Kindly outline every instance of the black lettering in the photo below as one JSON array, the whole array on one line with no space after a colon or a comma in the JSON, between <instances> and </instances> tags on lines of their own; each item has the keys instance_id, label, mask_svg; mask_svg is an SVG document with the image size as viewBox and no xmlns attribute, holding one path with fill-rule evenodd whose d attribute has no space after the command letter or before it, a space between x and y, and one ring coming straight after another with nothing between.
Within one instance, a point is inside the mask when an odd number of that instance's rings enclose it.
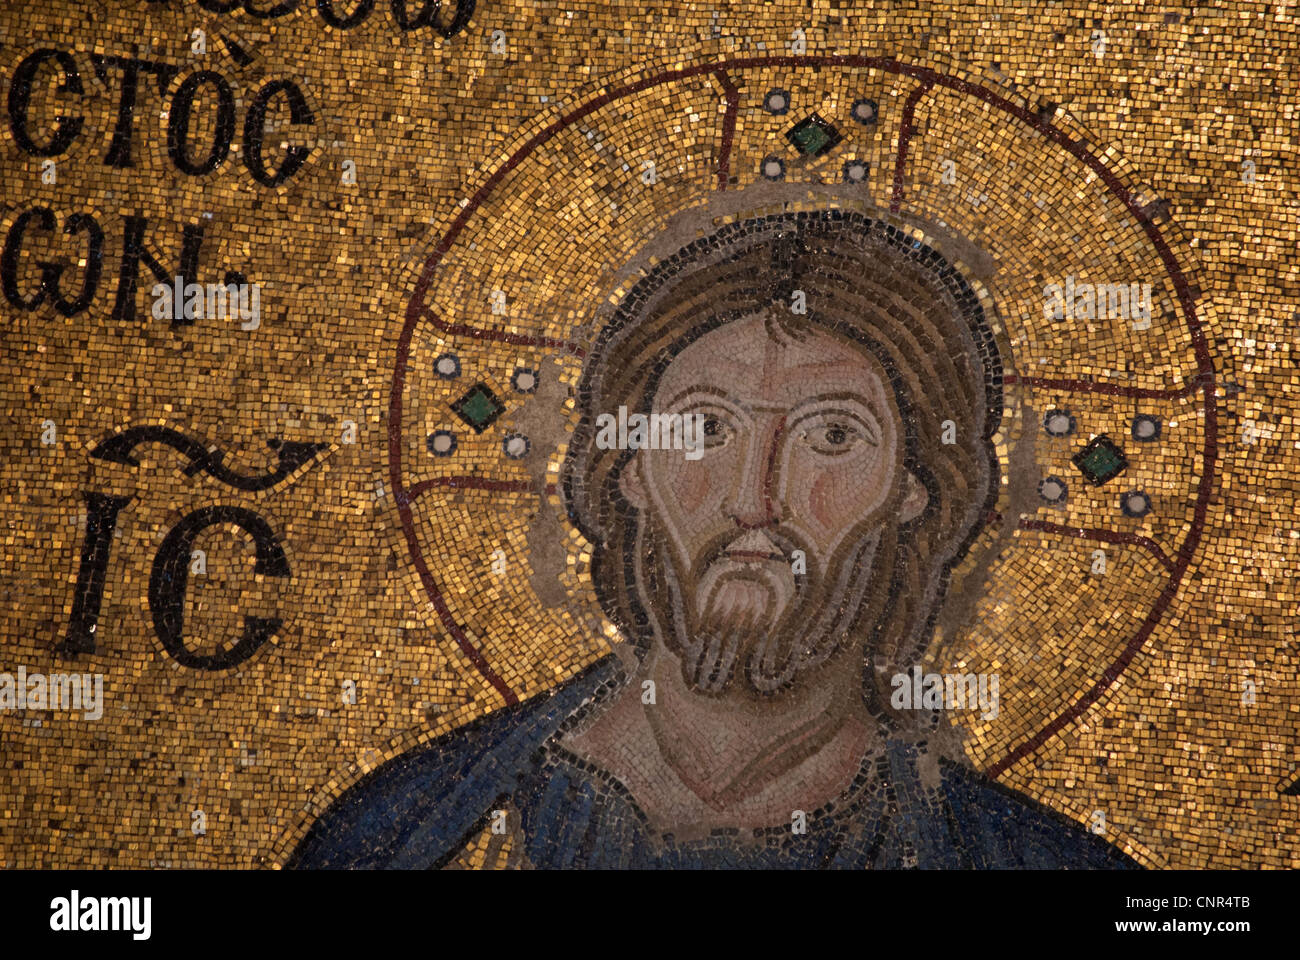
<instances>
[{"instance_id":1,"label":"black lettering","mask_svg":"<svg viewBox=\"0 0 1300 960\"><path fill-rule=\"evenodd\" d=\"M246 67L250 65L254 62L255 58L252 54L248 53L238 42L231 38L220 34L216 35L223 45L228 55L241 67Z\"/></svg>"},{"instance_id":2,"label":"black lettering","mask_svg":"<svg viewBox=\"0 0 1300 960\"><path fill-rule=\"evenodd\" d=\"M183 637L184 606L193 543L200 532L218 524L233 524L251 536L256 548L255 573L273 577L289 577L290 570L286 555L271 528L263 518L250 510L227 506L212 506L194 511L177 523L167 535L154 558L149 588L149 602L156 634L167 652L181 665L196 669L219 670L235 666L252 656L281 626L282 619L245 616L243 634L233 646L211 655L197 654L186 648Z\"/></svg>"},{"instance_id":3,"label":"black lettering","mask_svg":"<svg viewBox=\"0 0 1300 960\"><path fill-rule=\"evenodd\" d=\"M265 120L270 99L283 91L288 102L291 122L295 125L315 123L315 118L300 89L292 80L282 79L268 83L260 89L249 107L245 118L243 152L245 165L253 177L264 186L276 187L302 168L311 150L300 145L290 145L278 170L273 173L268 171L262 154Z\"/></svg>"},{"instance_id":4,"label":"black lettering","mask_svg":"<svg viewBox=\"0 0 1300 960\"><path fill-rule=\"evenodd\" d=\"M85 491L88 515L71 620L60 650L63 654L94 653L96 649L96 630L105 584L106 573L112 546L112 540L118 514L130 501L131 497L118 497Z\"/></svg>"},{"instance_id":5,"label":"black lettering","mask_svg":"<svg viewBox=\"0 0 1300 960\"><path fill-rule=\"evenodd\" d=\"M104 163L114 167L133 167L132 153L133 133L132 121L135 114L139 75L142 70L155 76L160 98L180 68L158 62L112 56L91 55L97 76L103 81L107 81L107 66L119 66L123 72L122 87L115 130Z\"/></svg>"},{"instance_id":6,"label":"black lettering","mask_svg":"<svg viewBox=\"0 0 1300 960\"><path fill-rule=\"evenodd\" d=\"M456 7L456 12L450 23L445 26L435 24L436 29L445 39L449 39L462 31L466 26L475 9L476 0L459 0Z\"/></svg>"},{"instance_id":7,"label":"black lettering","mask_svg":"<svg viewBox=\"0 0 1300 960\"><path fill-rule=\"evenodd\" d=\"M287 479L329 444L274 440L268 441L268 446L277 453L278 463L274 470L258 474L246 474L224 465L225 452L217 448L210 449L201 441L167 427L152 425L129 427L101 442L89 454L93 458L131 466L140 466L134 452L140 445L156 443L167 445L187 458L189 462L183 472L189 477L202 472L230 487L248 492L255 492L272 489Z\"/></svg>"},{"instance_id":8,"label":"black lettering","mask_svg":"<svg viewBox=\"0 0 1300 960\"><path fill-rule=\"evenodd\" d=\"M16 218L8 233L3 251L0 255L0 281L6 300L16 308L29 311L35 310L44 302L48 292L57 287L58 278L62 268L56 265L37 261L41 270L40 291L24 299L18 285L18 271L20 255L25 235L30 223L35 220L40 230L51 231L55 230L56 220L54 214L48 208L38 207L24 212Z\"/></svg>"},{"instance_id":9,"label":"black lettering","mask_svg":"<svg viewBox=\"0 0 1300 960\"><path fill-rule=\"evenodd\" d=\"M142 262L149 268L157 282L171 284L175 276L180 276L183 284L197 281L198 263L204 236L204 227L198 224L184 226L179 271L170 271L145 249L144 238L148 218L133 215L124 218L125 225L121 266L112 318L114 322L130 322L136 319L136 298L139 268ZM193 318L185 319L181 309L174 312L173 327L194 323Z\"/></svg>"},{"instance_id":10,"label":"black lettering","mask_svg":"<svg viewBox=\"0 0 1300 960\"><path fill-rule=\"evenodd\" d=\"M54 298L54 307L66 318L88 309L95 296L101 276L104 238L104 232L92 215L78 213L69 218L62 229L64 233L71 236L84 230L88 236L85 272L80 292L76 300L68 301L59 292L57 274L49 280L49 292Z\"/></svg>"},{"instance_id":11,"label":"black lettering","mask_svg":"<svg viewBox=\"0 0 1300 960\"><path fill-rule=\"evenodd\" d=\"M56 116L53 131L48 142L42 146L33 140L28 129L28 113L31 95L36 75L42 65L53 59L63 73L58 90L79 95L83 94L83 86L73 58L69 53L55 49L42 49L34 52L20 62L14 73L8 94L8 110L10 126L16 143L26 153L37 156L50 157L64 153L82 129L83 121L81 117L65 117L60 114Z\"/></svg>"},{"instance_id":12,"label":"black lettering","mask_svg":"<svg viewBox=\"0 0 1300 960\"><path fill-rule=\"evenodd\" d=\"M207 70L197 72L186 78L172 99L169 109L168 132L168 154L179 169L192 176L206 175L216 170L228 155L235 127L235 102L230 86L220 74ZM193 102L199 88L206 83L211 84L217 91L217 116L212 145L206 158L200 163L191 162L186 152Z\"/></svg>"},{"instance_id":13,"label":"black lettering","mask_svg":"<svg viewBox=\"0 0 1300 960\"><path fill-rule=\"evenodd\" d=\"M407 11L408 0L391 0L391 8L394 18L401 30L408 31L421 28L429 25L441 8L441 0L422 0L421 7L418 13L413 17Z\"/></svg>"},{"instance_id":14,"label":"black lettering","mask_svg":"<svg viewBox=\"0 0 1300 960\"><path fill-rule=\"evenodd\" d=\"M268 10L258 10L253 5L253 0L244 0L244 11L256 19L270 19L277 18L292 12L296 9L298 0L281 0Z\"/></svg>"},{"instance_id":15,"label":"black lettering","mask_svg":"<svg viewBox=\"0 0 1300 960\"><path fill-rule=\"evenodd\" d=\"M316 0L317 9L323 19L332 26L342 29L350 29L362 23L374 7L374 0L360 0L355 10L350 14L340 17L334 10L334 0Z\"/></svg>"}]
</instances>

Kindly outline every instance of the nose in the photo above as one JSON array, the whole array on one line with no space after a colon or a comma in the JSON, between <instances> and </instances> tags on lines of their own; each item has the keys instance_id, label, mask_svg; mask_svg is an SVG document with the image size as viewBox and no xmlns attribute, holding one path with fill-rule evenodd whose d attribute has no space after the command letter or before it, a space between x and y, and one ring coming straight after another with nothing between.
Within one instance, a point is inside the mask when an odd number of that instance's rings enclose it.
<instances>
[{"instance_id":1,"label":"nose","mask_svg":"<svg viewBox=\"0 0 1300 960\"><path fill-rule=\"evenodd\" d=\"M756 529L773 526L781 522L783 514L777 475L777 459L781 441L785 428L785 417L781 416L768 424L759 423L751 433L744 437L745 447L741 457L736 486L728 514L740 529Z\"/></svg>"}]
</instances>

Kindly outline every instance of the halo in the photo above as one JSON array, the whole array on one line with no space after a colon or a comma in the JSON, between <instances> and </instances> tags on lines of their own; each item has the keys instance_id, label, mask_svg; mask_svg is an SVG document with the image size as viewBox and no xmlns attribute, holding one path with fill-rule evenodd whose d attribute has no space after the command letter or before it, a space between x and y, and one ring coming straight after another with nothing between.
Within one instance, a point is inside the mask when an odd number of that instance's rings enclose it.
<instances>
[{"instance_id":1,"label":"halo","mask_svg":"<svg viewBox=\"0 0 1300 960\"><path fill-rule=\"evenodd\" d=\"M1114 149L1103 149L1054 107L956 75L882 56L746 57L648 69L573 97L525 129L460 202L414 284L394 362L387 480L393 490L403 575L427 623L449 637L462 666L507 704L549 689L609 652L619 636L597 605L589 571L591 547L565 518L555 484L576 419L571 394L591 345L614 305L656 260L721 224L764 212L852 208L887 221L943 254L977 291L1008 367L1002 382L1009 413L995 442L1004 480L996 511L960 569L936 632L935 665L1001 675L1003 708L996 718L958 717L969 759L996 777L1029 756L1100 702L1136 663L1194 559L1213 483L1217 440L1214 364L1185 246L1154 192L1138 187ZM1150 295L1146 311L1096 315L1096 288L1135 284ZM1051 286L1093 290L1093 310L1048 310ZM1042 425L1047 410L1060 411L1078 431L1057 436ZM1160 422L1159 434L1138 444L1128 433L1139 417ZM1145 494L1150 508L1139 516L1120 508L1130 492ZM783 93L780 113L764 106L772 89ZM432 453L429 438L441 431L455 436ZM852 113L863 100L872 103L871 123Z\"/></svg>"}]
</instances>

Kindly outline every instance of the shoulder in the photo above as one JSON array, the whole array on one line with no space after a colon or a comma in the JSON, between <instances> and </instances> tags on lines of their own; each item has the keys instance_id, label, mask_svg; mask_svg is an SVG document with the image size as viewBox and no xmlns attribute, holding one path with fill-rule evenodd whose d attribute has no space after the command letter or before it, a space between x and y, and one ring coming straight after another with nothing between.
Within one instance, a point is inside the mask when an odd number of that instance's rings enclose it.
<instances>
[{"instance_id":1,"label":"shoulder","mask_svg":"<svg viewBox=\"0 0 1300 960\"><path fill-rule=\"evenodd\" d=\"M549 694L477 719L422 747L393 759L343 792L314 823L286 865L298 869L410 869L432 866L469 832L500 797L510 794L533 753L582 702L590 685L585 677L573 680Z\"/></svg>"},{"instance_id":2,"label":"shoulder","mask_svg":"<svg viewBox=\"0 0 1300 960\"><path fill-rule=\"evenodd\" d=\"M943 791L951 812L950 828L970 854L971 866L988 869L1141 869L1139 864L1104 839L1059 813L968 768L946 760L941 762Z\"/></svg>"}]
</instances>

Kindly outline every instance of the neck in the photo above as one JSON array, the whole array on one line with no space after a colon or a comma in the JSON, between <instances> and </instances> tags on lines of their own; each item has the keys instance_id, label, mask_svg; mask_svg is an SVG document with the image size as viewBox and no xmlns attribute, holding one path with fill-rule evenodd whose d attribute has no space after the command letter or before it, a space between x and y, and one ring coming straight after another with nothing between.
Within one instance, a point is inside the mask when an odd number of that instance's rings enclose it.
<instances>
[{"instance_id":1,"label":"neck","mask_svg":"<svg viewBox=\"0 0 1300 960\"><path fill-rule=\"evenodd\" d=\"M692 689L682 677L678 658L658 645L615 701L583 730L566 738L566 744L606 768L629 788L651 821L681 836L683 825L694 824L705 830L721 826L758 827L787 822L795 809L810 812L841 795L860 771L864 758L884 747L875 722L867 713L860 696L861 668L855 662L851 645L800 679L798 688L767 696L754 695L739 679L721 696L704 695ZM642 703L645 680L654 681L654 703Z\"/></svg>"}]
</instances>

